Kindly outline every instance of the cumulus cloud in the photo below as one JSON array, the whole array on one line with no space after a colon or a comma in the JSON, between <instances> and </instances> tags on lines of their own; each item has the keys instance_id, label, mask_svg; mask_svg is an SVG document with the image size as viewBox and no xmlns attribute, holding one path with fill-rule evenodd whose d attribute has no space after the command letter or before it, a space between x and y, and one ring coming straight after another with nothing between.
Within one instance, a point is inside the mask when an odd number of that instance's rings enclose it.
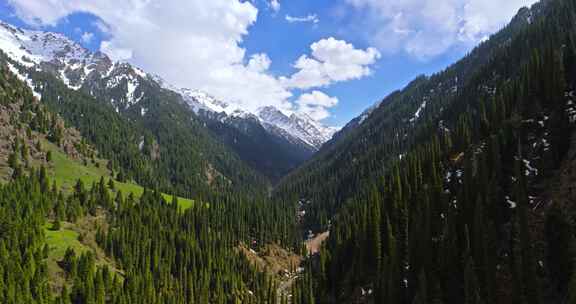
<instances>
[{"instance_id":1,"label":"cumulus cloud","mask_svg":"<svg viewBox=\"0 0 576 304\"><path fill-rule=\"evenodd\" d=\"M297 99L296 103L298 107L298 111L306 114L314 119L318 120L322 120L330 116L328 109L333 107L337 105L339 101L336 97L331 97L320 91L315 90L309 93L303 94Z\"/></svg>"},{"instance_id":2,"label":"cumulus cloud","mask_svg":"<svg viewBox=\"0 0 576 304\"><path fill-rule=\"evenodd\" d=\"M361 14L357 15L367 21L372 30L365 33L369 38L368 39L377 45L381 51L391 53L402 51L417 57L425 59L439 55L456 46L473 46L504 26L522 6L528 6L538 0L402 0L392 1L370 0L345 0Z\"/></svg>"},{"instance_id":3,"label":"cumulus cloud","mask_svg":"<svg viewBox=\"0 0 576 304\"><path fill-rule=\"evenodd\" d=\"M310 88L326 86L333 83L361 78L370 75L371 71L369 66L375 63L380 57L380 53L375 48L369 48L365 50L357 49L350 43L330 37L311 44L311 58L307 55L302 55L293 66L298 70L295 74L288 78L281 78L282 83L289 88L309 89Z\"/></svg>"},{"instance_id":4,"label":"cumulus cloud","mask_svg":"<svg viewBox=\"0 0 576 304\"><path fill-rule=\"evenodd\" d=\"M70 14L77 12L91 13L99 18L98 28L109 36L110 40L101 42L101 50L117 60L124 60L139 66L148 71L158 74L176 86L202 89L219 98L239 103L248 109L252 110L264 102L280 107L287 107L286 99L292 94L281 86L275 78L265 73L270 61L261 56L256 59L250 60L245 51L240 45L249 28L256 22L258 10L251 2L236 0L173 0L159 1L139 0L127 1L105 0L94 1L88 0L10 0L18 16L32 24L51 25Z\"/></svg>"},{"instance_id":5,"label":"cumulus cloud","mask_svg":"<svg viewBox=\"0 0 576 304\"><path fill-rule=\"evenodd\" d=\"M157 74L173 85L203 90L220 99L235 103L251 112L268 104L283 110L292 111L299 107L310 112L319 106L306 105L290 102L295 88L306 89L323 86L336 82L360 78L370 74L370 67L381 55L374 49L361 50L346 42L332 38L323 39L311 45L311 56L304 55L295 63L296 71L294 75L283 77L274 76L269 70L272 61L266 53L247 54L241 43L257 19L258 10L252 2L239 0L167 0L163 1L137 0L126 1L106 0L9 0L18 16L30 24L39 25L53 25L72 13L81 12L93 14L98 20L93 24L110 39L101 42L100 49L114 60L127 61L149 72ZM326 117L327 113L320 111L329 107L319 107L313 117ZM280 2L273 0L268 2L273 9L280 9Z\"/></svg>"},{"instance_id":6,"label":"cumulus cloud","mask_svg":"<svg viewBox=\"0 0 576 304\"><path fill-rule=\"evenodd\" d=\"M287 15L285 16L285 20L290 23L307 23L309 22L315 24L319 23L320 20L316 14L309 14L309 15L301 17Z\"/></svg>"},{"instance_id":7,"label":"cumulus cloud","mask_svg":"<svg viewBox=\"0 0 576 304\"><path fill-rule=\"evenodd\" d=\"M84 32L81 36L81 40L85 43L90 43L94 37L94 34L90 32Z\"/></svg>"}]
</instances>

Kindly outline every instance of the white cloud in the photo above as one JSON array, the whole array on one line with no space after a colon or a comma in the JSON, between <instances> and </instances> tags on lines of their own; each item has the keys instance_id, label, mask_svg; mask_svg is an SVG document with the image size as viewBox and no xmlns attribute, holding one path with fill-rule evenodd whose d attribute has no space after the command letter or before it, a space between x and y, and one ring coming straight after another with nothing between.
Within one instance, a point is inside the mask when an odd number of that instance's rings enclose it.
<instances>
[{"instance_id":1,"label":"white cloud","mask_svg":"<svg viewBox=\"0 0 576 304\"><path fill-rule=\"evenodd\" d=\"M529 6L538 0L402 0L392 1L370 0L345 0L360 13L357 17L368 21L363 24L362 30L369 40L377 45L381 51L392 53L400 51L425 59L439 55L456 46L472 47L504 26L522 6ZM366 27L372 29L365 32Z\"/></svg>"},{"instance_id":2,"label":"white cloud","mask_svg":"<svg viewBox=\"0 0 576 304\"><path fill-rule=\"evenodd\" d=\"M90 43L94 37L94 34L90 32L84 32L81 36L81 40L85 43Z\"/></svg>"},{"instance_id":3,"label":"white cloud","mask_svg":"<svg viewBox=\"0 0 576 304\"><path fill-rule=\"evenodd\" d=\"M320 91L315 90L310 93L302 94L295 103L298 105L298 111L302 112L317 120L322 120L330 116L328 109L333 107L337 105L339 101L336 97L331 97Z\"/></svg>"},{"instance_id":4,"label":"white cloud","mask_svg":"<svg viewBox=\"0 0 576 304\"><path fill-rule=\"evenodd\" d=\"M280 10L281 6L279 0L270 0L269 5L269 6L274 12L278 12Z\"/></svg>"},{"instance_id":5,"label":"white cloud","mask_svg":"<svg viewBox=\"0 0 576 304\"><path fill-rule=\"evenodd\" d=\"M285 16L285 20L290 23L305 23L309 22L315 24L319 23L320 20L316 14L309 14L309 15L302 17L293 16L287 15Z\"/></svg>"},{"instance_id":6,"label":"white cloud","mask_svg":"<svg viewBox=\"0 0 576 304\"><path fill-rule=\"evenodd\" d=\"M267 54L261 53L259 54L255 54L251 56L251 58L248 63L248 68L251 70L258 72L263 72L268 70L271 64L271 60L268 56Z\"/></svg>"},{"instance_id":7,"label":"white cloud","mask_svg":"<svg viewBox=\"0 0 576 304\"><path fill-rule=\"evenodd\" d=\"M117 60L125 60L153 73L159 74L169 82L181 87L190 87L204 90L221 99L237 102L248 109L257 108L263 102L283 108L290 106L286 101L291 95L276 79L265 72L270 63L261 56L250 64L245 51L240 45L249 28L256 22L258 10L252 3L239 0L169 0L161 1L137 0L127 1L105 0L94 1L88 0L10 0L19 16L30 23L37 24L54 24L71 13L78 12L91 13L99 18L98 28L109 36L110 40L101 42L101 50Z\"/></svg>"},{"instance_id":8,"label":"white cloud","mask_svg":"<svg viewBox=\"0 0 576 304\"><path fill-rule=\"evenodd\" d=\"M299 70L289 78L281 78L281 80L286 87L304 89L326 86L333 83L361 78L370 75L371 71L369 66L375 63L380 57L380 53L375 48L369 48L365 50L357 49L350 43L330 37L311 44L312 56L302 55L293 66Z\"/></svg>"},{"instance_id":9,"label":"white cloud","mask_svg":"<svg viewBox=\"0 0 576 304\"><path fill-rule=\"evenodd\" d=\"M294 64L298 70L293 76L277 77L268 72L272 62L268 55L262 53L251 55L240 45L252 25L256 22L258 10L251 2L239 0L165 0L160 2L147 0L118 1L114 0L9 0L19 17L31 24L40 25L53 25L74 12L90 13L98 17L94 25L110 39L101 43L100 49L115 60L127 61L149 72L160 75L168 82L177 86L203 90L216 97L229 102L233 102L250 111L266 105L275 106L282 110L293 110L297 107L290 100L293 96L291 90L295 88L305 89L327 85L335 82L360 78L370 74L370 67L380 55L375 49L359 50L349 43L331 38L320 40L311 46L312 54L303 56ZM271 8L279 9L280 2L271 0ZM326 117L327 113L317 112L314 117ZM301 108L307 110L315 107L308 105Z\"/></svg>"}]
</instances>

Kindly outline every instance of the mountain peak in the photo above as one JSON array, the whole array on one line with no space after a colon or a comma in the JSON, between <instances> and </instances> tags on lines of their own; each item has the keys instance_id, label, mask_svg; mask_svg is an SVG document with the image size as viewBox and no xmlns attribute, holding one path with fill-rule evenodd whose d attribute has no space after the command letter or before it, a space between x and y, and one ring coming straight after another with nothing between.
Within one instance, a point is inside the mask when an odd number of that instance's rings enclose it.
<instances>
[{"instance_id":1,"label":"mountain peak","mask_svg":"<svg viewBox=\"0 0 576 304\"><path fill-rule=\"evenodd\" d=\"M327 127L305 114L293 112L286 113L273 106L265 106L254 111L250 111L238 104L221 100L199 89L181 88L172 85L159 76L147 73L131 64L122 62L114 62L102 52L92 52L59 33L25 30L3 22L0 25L0 48L13 60L27 67L34 67L49 71L59 78L71 89L78 90L87 85L92 89L100 89L93 82L103 81L105 89L113 89L118 88L124 91L124 96L110 100L118 109L126 109L138 103L143 96L140 86L141 81L150 81L163 88L179 94L184 102L198 115L206 114L223 122L228 118L237 118L255 120L270 132L278 133L280 128L283 137L290 136L309 145L311 149L318 150L326 141L330 140L335 132L334 128Z\"/></svg>"},{"instance_id":2,"label":"mountain peak","mask_svg":"<svg viewBox=\"0 0 576 304\"><path fill-rule=\"evenodd\" d=\"M259 109L257 114L264 123L278 127L286 131L318 150L326 142L331 139L335 132L335 128L326 127L313 119L304 113L299 113L293 112L288 116L278 109L272 106L267 106Z\"/></svg>"},{"instance_id":3,"label":"mountain peak","mask_svg":"<svg viewBox=\"0 0 576 304\"><path fill-rule=\"evenodd\" d=\"M235 113L242 112L238 107L217 99L209 94L203 91L196 89L183 88L181 89L177 89L176 92L180 93L186 103L190 106L193 111L197 113L201 110L218 113L224 113L228 115L231 115Z\"/></svg>"}]
</instances>

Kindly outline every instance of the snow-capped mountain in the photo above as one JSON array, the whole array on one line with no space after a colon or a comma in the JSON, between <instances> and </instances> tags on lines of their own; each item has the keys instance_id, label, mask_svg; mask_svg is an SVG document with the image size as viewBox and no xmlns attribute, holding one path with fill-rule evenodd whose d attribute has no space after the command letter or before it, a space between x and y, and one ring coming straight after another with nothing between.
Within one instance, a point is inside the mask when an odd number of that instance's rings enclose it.
<instances>
[{"instance_id":1,"label":"snow-capped mountain","mask_svg":"<svg viewBox=\"0 0 576 304\"><path fill-rule=\"evenodd\" d=\"M221 121L226 121L227 118L234 117L257 119L266 130L278 136L284 137L289 141L299 144L304 144L310 146L313 150L317 150L326 142L331 139L337 129L325 126L306 115L302 113L291 113L287 114L273 106L262 107L253 113L245 110L236 105L219 100L199 90L181 89L179 91L189 106L198 114L212 115L219 114L218 117Z\"/></svg>"},{"instance_id":2,"label":"snow-capped mountain","mask_svg":"<svg viewBox=\"0 0 576 304\"><path fill-rule=\"evenodd\" d=\"M325 127L305 114L301 113L292 113L288 116L276 108L271 106L260 108L257 114L262 121L265 128L272 130L271 127L277 127L282 129L292 135L312 146L318 149L326 142L331 139L336 131L336 128Z\"/></svg>"},{"instance_id":3,"label":"snow-capped mountain","mask_svg":"<svg viewBox=\"0 0 576 304\"><path fill-rule=\"evenodd\" d=\"M202 91L184 88L178 90L181 94L184 99L188 104L195 112L199 112L201 110L209 111L219 113L225 113L229 115L233 114L236 111L240 110L239 108L222 101L218 100L210 95Z\"/></svg>"},{"instance_id":4,"label":"snow-capped mountain","mask_svg":"<svg viewBox=\"0 0 576 304\"><path fill-rule=\"evenodd\" d=\"M13 61L19 63L23 68L9 67L15 72L36 92L37 97L41 99L41 84L34 84L30 77L33 70L48 73L59 79L70 89L88 94L100 101L109 102L118 113L128 115L129 119L158 119L158 115L148 115L158 102L167 103L175 102L190 109L190 119L200 119L213 134L235 151L247 162L257 169L273 179L277 179L308 158L333 136L336 130L325 126L304 114L284 111L271 107L265 107L251 112L232 102L224 102L200 90L180 88L170 84L157 75L147 73L131 64L112 61L107 55L100 52L92 52L61 34L21 29L0 21L0 49Z\"/></svg>"},{"instance_id":5,"label":"snow-capped mountain","mask_svg":"<svg viewBox=\"0 0 576 304\"><path fill-rule=\"evenodd\" d=\"M137 103L144 96L137 90L141 82L149 77L141 70L126 63L113 62L109 57L100 52L91 52L63 35L56 33L26 30L15 27L0 21L0 48L8 57L26 67L48 72L59 78L66 85L71 89L78 90L86 87L91 95L96 95L96 89L122 91L118 97L110 101L118 109L124 110Z\"/></svg>"},{"instance_id":6,"label":"snow-capped mountain","mask_svg":"<svg viewBox=\"0 0 576 304\"><path fill-rule=\"evenodd\" d=\"M0 46L5 53L14 60L18 61L25 66L30 67L45 62L59 61L59 62L70 65L80 62L87 61L94 62L103 55L101 54L94 54L60 34L47 32L24 30L10 25L0 21Z\"/></svg>"},{"instance_id":7,"label":"snow-capped mountain","mask_svg":"<svg viewBox=\"0 0 576 304\"><path fill-rule=\"evenodd\" d=\"M144 97L144 92L140 87L143 81L153 82L161 87L178 93L194 112L217 118L224 122L230 117L239 118L257 119L265 129L285 138L289 141L301 141L308 145L314 150L318 150L320 146L331 138L336 130L326 127L304 114L298 113L285 113L273 107L265 107L254 113L245 110L237 105L219 100L200 90L177 88L157 76L151 76L138 68L126 63L113 62L109 57L102 53L89 51L61 34L48 32L25 30L0 21L0 48L13 60L29 68L34 67L51 73L59 78L70 88L74 90L82 89L94 96L108 97L118 111L126 110L135 105ZM114 94L107 94L112 90Z\"/></svg>"}]
</instances>

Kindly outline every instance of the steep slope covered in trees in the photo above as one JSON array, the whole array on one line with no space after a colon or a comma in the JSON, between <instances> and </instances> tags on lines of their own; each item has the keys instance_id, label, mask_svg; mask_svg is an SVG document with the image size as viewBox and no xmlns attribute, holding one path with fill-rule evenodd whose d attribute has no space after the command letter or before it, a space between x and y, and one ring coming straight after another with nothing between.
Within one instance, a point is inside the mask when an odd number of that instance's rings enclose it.
<instances>
[{"instance_id":1,"label":"steep slope covered in trees","mask_svg":"<svg viewBox=\"0 0 576 304\"><path fill-rule=\"evenodd\" d=\"M522 9L507 27L477 48L462 60L439 74L418 78L404 89L389 96L357 127L344 129L315 159L284 181L275 195L287 199L300 200L306 213L305 226L330 230L330 238L308 270L314 274L299 281L294 303L560 303L574 298L573 251L573 206L565 200L556 201L554 191L568 180L558 176L559 168L566 176L572 171L570 158L565 160L574 130L574 91L576 75L576 0L552 0L538 3L530 9Z\"/></svg>"},{"instance_id":2,"label":"steep slope covered in trees","mask_svg":"<svg viewBox=\"0 0 576 304\"><path fill-rule=\"evenodd\" d=\"M522 68L536 47L522 40L527 34L527 26L534 27L532 16L541 10L542 4L538 4L532 10L522 9L508 26L472 51L469 55L444 71L431 76L419 76L405 88L392 93L383 100L362 119L355 119L334 136L313 159L292 173L278 186L275 192L278 197L307 200L316 202L309 207L319 210L309 210L308 215L314 217L311 223L322 221L325 226L327 216L338 209L345 200L362 188L366 188L371 181L377 181L391 169L390 163L400 160L418 144L430 139L431 135L441 135L448 132L455 137L460 123L453 118L461 112L470 110L471 114L478 115L478 110L471 107L490 102L502 94L496 88L508 82L514 77L519 77ZM559 45L556 52L563 48Z\"/></svg>"},{"instance_id":3,"label":"steep slope covered in trees","mask_svg":"<svg viewBox=\"0 0 576 304\"><path fill-rule=\"evenodd\" d=\"M146 125L153 124L154 131L161 124L170 128L178 128L191 127L184 136L198 138L200 145L214 145L205 139L207 133L225 145L255 170L275 181L307 159L325 142L332 136L333 130L325 126L306 115L293 113L290 118L274 107L270 106L251 112L236 104L219 100L201 91L177 88L165 82L161 77L149 74L142 70L125 62L115 62L102 52L92 52L61 34L41 31L26 30L0 21L0 49L13 61L31 70L41 70L57 78L68 89L93 97L105 105L112 106L120 116L127 117L138 123L142 122ZM236 161L229 159L227 164L210 159L214 166L219 168L225 176L233 174L223 166L231 166ZM165 140L158 137L158 132L150 132L149 140ZM211 131L199 130L198 125L203 125ZM185 121L189 119L193 121L192 126ZM254 155L259 155L259 161L256 161ZM33 85L33 78L28 81ZM158 113L152 111L168 111Z\"/></svg>"},{"instance_id":4,"label":"steep slope covered in trees","mask_svg":"<svg viewBox=\"0 0 576 304\"><path fill-rule=\"evenodd\" d=\"M205 122L206 127L212 131L218 138L230 147L248 164L266 176L274 183L287 174L291 170L311 157L315 151L309 146L288 135L282 130L278 129L277 134L265 129L260 121L255 117L248 116L244 117L229 117L201 112L200 116ZM275 128L270 125L270 129Z\"/></svg>"},{"instance_id":5,"label":"steep slope covered in trees","mask_svg":"<svg viewBox=\"0 0 576 304\"><path fill-rule=\"evenodd\" d=\"M121 180L133 179L140 184L149 187L157 187L168 193L176 193L184 197L199 196L205 197L214 190L229 192L250 192L258 195L264 193L268 184L264 178L243 163L239 157L222 143L215 139L199 120L191 116L186 106L177 102L175 94L165 90L153 90L140 102L151 110L148 115L142 116L140 112L136 113L127 112L125 116L117 113L112 105L79 91L72 90L58 79L49 73L24 67L6 58L1 59L10 63L22 77L27 79L42 102L52 111L60 115L66 123L78 129L83 137L97 148L104 158L110 159L110 169L119 174Z\"/></svg>"},{"instance_id":6,"label":"steep slope covered in trees","mask_svg":"<svg viewBox=\"0 0 576 304\"><path fill-rule=\"evenodd\" d=\"M276 280L271 276L253 267L250 261L237 251L239 244L250 244L250 248L257 249L273 242L290 249L298 245L298 238L295 227L294 210L282 204L272 204L255 196L249 200L242 196L222 194L207 202L199 199L188 209L179 208L178 199L167 202L160 192L147 190L137 199L135 195L113 191L115 183L105 183L104 179L86 186L80 179L71 191L63 192L52 180L36 154L50 163L49 152L39 151L30 152L28 140L41 134L61 147L68 143L80 151L79 158L90 158L95 151L81 138L72 142L64 133L68 132L57 115L50 111L48 106L40 104L27 83L17 79L18 69L3 64L0 68L0 113L17 108L19 114L6 121L2 120L2 128L10 131L1 138L13 146L14 154L6 161L12 173L10 180L0 186L0 303L95 303L273 303L278 300L275 290ZM67 228L94 216L100 219L88 241L84 235L70 241L63 235L69 232ZM54 247L54 242L70 242L70 246L56 264L51 264L65 243ZM105 252L107 261L113 261L114 269L97 261L96 253ZM54 272L49 267L57 267L62 270L56 273L61 284L55 284ZM96 251L90 246L99 246ZM60 237L58 241L49 238Z\"/></svg>"}]
</instances>

